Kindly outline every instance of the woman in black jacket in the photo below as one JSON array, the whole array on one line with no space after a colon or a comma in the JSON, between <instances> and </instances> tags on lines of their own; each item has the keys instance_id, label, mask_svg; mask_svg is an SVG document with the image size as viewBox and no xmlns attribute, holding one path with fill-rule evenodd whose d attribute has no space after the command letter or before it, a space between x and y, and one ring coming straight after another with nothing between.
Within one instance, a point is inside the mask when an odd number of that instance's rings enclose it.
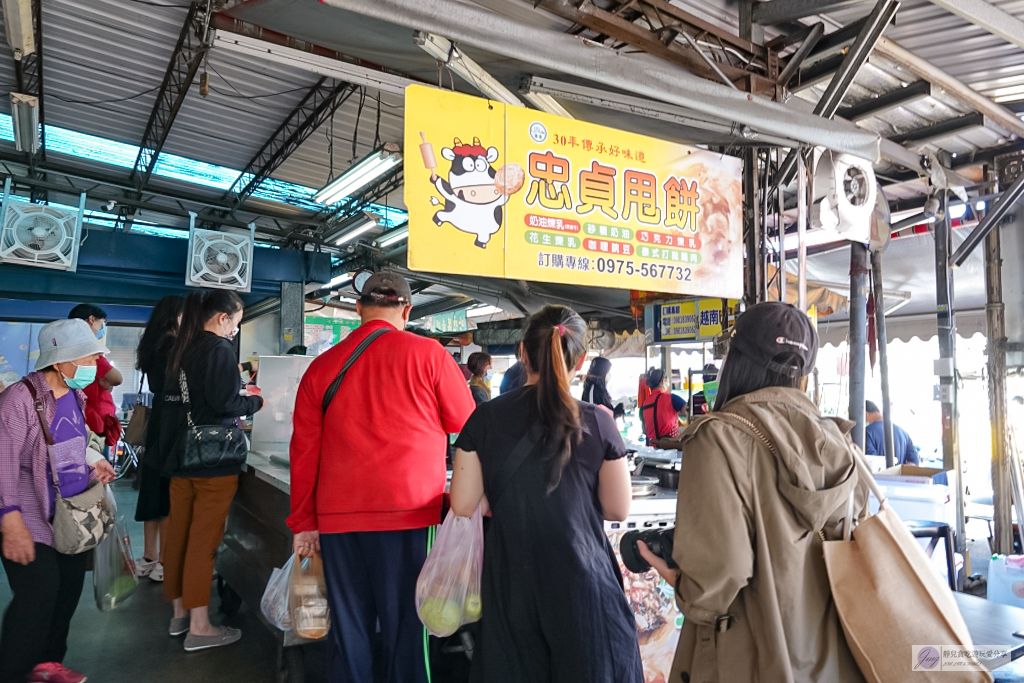
<instances>
[{"instance_id":1,"label":"woman in black jacket","mask_svg":"<svg viewBox=\"0 0 1024 683\"><path fill-rule=\"evenodd\" d=\"M584 402L603 406L613 413L616 418L624 415L624 407L622 403L613 406L607 387L607 376L611 369L611 361L602 357L596 357L591 363L584 384L582 398Z\"/></svg>"},{"instance_id":2,"label":"woman in black jacket","mask_svg":"<svg viewBox=\"0 0 1024 683\"><path fill-rule=\"evenodd\" d=\"M165 572L164 597L175 606L169 631L172 636L187 634L184 645L186 652L232 644L242 636L237 629L211 626L208 607L215 553L220 543L231 502L237 489L240 466L231 465L200 470L185 470L180 467L187 427L183 408L179 408L173 429L180 436L163 469L171 475L170 506L163 560ZM233 425L239 417L255 413L263 407L263 399L258 395L242 396L237 354L230 340L237 333L243 310L243 301L233 291L213 290L203 294L193 293L188 298L168 369L168 385L174 382L187 388L192 422L196 425Z\"/></svg>"},{"instance_id":3,"label":"woman in black jacket","mask_svg":"<svg viewBox=\"0 0 1024 683\"><path fill-rule=\"evenodd\" d=\"M135 520L144 524L144 556L136 561L137 575L162 582L164 572L160 554L160 542L163 537L162 530L170 508L170 480L161 473L166 455L161 448L161 425L164 415L164 398L166 371L182 314L184 303L184 297L173 295L162 298L154 308L139 343L137 351L137 367L148 380L148 386L153 397L146 427L145 448L139 472L139 492Z\"/></svg>"}]
</instances>

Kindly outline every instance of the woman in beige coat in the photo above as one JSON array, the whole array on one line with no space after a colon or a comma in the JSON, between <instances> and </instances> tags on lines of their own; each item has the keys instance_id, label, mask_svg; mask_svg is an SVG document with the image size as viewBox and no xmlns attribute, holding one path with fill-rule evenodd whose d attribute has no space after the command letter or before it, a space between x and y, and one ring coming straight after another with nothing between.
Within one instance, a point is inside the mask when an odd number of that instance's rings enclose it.
<instances>
[{"instance_id":1,"label":"woman in beige coat","mask_svg":"<svg viewBox=\"0 0 1024 683\"><path fill-rule=\"evenodd\" d=\"M642 544L641 553L674 587L685 621L670 681L686 683L763 682L767 683L854 682L864 681L845 639L832 597L823 558L822 536L835 540L852 491L857 512L867 506L867 488L859 484L848 433L853 424L822 417L806 395L806 377L813 369L818 340L808 317L789 304L767 303L752 307L738 319L722 373L714 413L694 423L678 440L685 457L680 479L673 559L679 569L671 569ZM776 445L777 459L764 443L761 434Z\"/></svg>"}]
</instances>

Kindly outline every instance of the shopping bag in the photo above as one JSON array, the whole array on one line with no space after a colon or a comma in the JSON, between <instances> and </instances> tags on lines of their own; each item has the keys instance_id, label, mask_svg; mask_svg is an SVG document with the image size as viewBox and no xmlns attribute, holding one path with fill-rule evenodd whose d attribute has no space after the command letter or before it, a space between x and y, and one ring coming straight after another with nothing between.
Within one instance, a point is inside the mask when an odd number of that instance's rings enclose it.
<instances>
[{"instance_id":1,"label":"shopping bag","mask_svg":"<svg viewBox=\"0 0 1024 683\"><path fill-rule=\"evenodd\" d=\"M127 532L124 517L120 516L116 520L111 530L95 548L93 574L94 596L98 610L105 612L114 610L126 601L135 591L139 584L129 536Z\"/></svg>"},{"instance_id":2,"label":"shopping bag","mask_svg":"<svg viewBox=\"0 0 1024 683\"><path fill-rule=\"evenodd\" d=\"M322 560L318 553L308 558L300 558L292 562L288 590L291 627L295 634L303 638L314 640L326 638L330 627L330 615L326 595L326 588Z\"/></svg>"},{"instance_id":3,"label":"shopping bag","mask_svg":"<svg viewBox=\"0 0 1024 683\"><path fill-rule=\"evenodd\" d=\"M479 507L472 518L460 517L449 511L438 532L436 541L427 558L418 578L416 588L416 608L421 621L432 635L442 637L454 634L462 625L479 621L482 611L480 592L483 556L483 537L482 514Z\"/></svg>"},{"instance_id":4,"label":"shopping bag","mask_svg":"<svg viewBox=\"0 0 1024 683\"><path fill-rule=\"evenodd\" d=\"M291 623L289 599L289 587L293 564L297 555L293 554L282 568L274 568L266 587L260 605L262 614L273 625L283 631L291 631Z\"/></svg>"},{"instance_id":5,"label":"shopping bag","mask_svg":"<svg viewBox=\"0 0 1024 683\"><path fill-rule=\"evenodd\" d=\"M932 567L926 553L887 502L858 449L852 449L860 476L881 504L878 513L861 520L851 532L852 520L847 517L843 540L824 541L824 557L834 600L847 641L862 672L869 683L916 681L941 683L990 682L994 678L985 670L953 672L939 670L938 655L944 649L970 650L973 646L972 639L950 589Z\"/></svg>"}]
</instances>

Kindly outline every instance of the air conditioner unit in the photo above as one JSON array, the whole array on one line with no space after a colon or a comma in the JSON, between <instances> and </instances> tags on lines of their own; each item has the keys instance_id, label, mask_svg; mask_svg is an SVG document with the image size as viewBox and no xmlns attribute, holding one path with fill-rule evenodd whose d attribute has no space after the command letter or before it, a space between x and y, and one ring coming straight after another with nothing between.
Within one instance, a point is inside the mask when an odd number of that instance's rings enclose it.
<instances>
[{"instance_id":1,"label":"air conditioner unit","mask_svg":"<svg viewBox=\"0 0 1024 683\"><path fill-rule=\"evenodd\" d=\"M839 238L867 244L871 236L872 214L875 209L877 186L873 169L870 162L854 156L825 150L821 153L816 165L814 175L814 196L810 211L811 227L835 232Z\"/></svg>"},{"instance_id":2,"label":"air conditioner unit","mask_svg":"<svg viewBox=\"0 0 1024 683\"><path fill-rule=\"evenodd\" d=\"M197 287L227 289L243 292L251 292L255 225L251 223L249 235L194 228L190 228L186 285Z\"/></svg>"},{"instance_id":3,"label":"air conditioner unit","mask_svg":"<svg viewBox=\"0 0 1024 683\"><path fill-rule=\"evenodd\" d=\"M5 183L2 207L2 230L0 234L0 262L76 272L85 202L85 194L81 195L79 210L31 203L17 198L10 194L10 178Z\"/></svg>"}]
</instances>

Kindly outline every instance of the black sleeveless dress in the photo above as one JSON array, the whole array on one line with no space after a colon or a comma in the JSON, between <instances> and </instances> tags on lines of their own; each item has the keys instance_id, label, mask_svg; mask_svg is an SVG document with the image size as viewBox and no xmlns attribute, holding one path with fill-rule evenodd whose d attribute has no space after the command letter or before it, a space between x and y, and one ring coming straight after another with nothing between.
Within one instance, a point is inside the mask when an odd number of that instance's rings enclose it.
<instances>
[{"instance_id":1,"label":"black sleeveless dress","mask_svg":"<svg viewBox=\"0 0 1024 683\"><path fill-rule=\"evenodd\" d=\"M640 683L644 681L635 621L624 596L618 564L603 528L603 516L598 496L598 472L604 461L624 457L625 449L612 416L590 404L579 403L586 433L563 472L559 486L547 494L548 466L536 451L528 457L501 495L485 539L480 643L472 661L472 683ZM486 492L503 461L538 419L535 387L525 387L480 405L466 424L455 446L479 453Z\"/></svg>"}]
</instances>

